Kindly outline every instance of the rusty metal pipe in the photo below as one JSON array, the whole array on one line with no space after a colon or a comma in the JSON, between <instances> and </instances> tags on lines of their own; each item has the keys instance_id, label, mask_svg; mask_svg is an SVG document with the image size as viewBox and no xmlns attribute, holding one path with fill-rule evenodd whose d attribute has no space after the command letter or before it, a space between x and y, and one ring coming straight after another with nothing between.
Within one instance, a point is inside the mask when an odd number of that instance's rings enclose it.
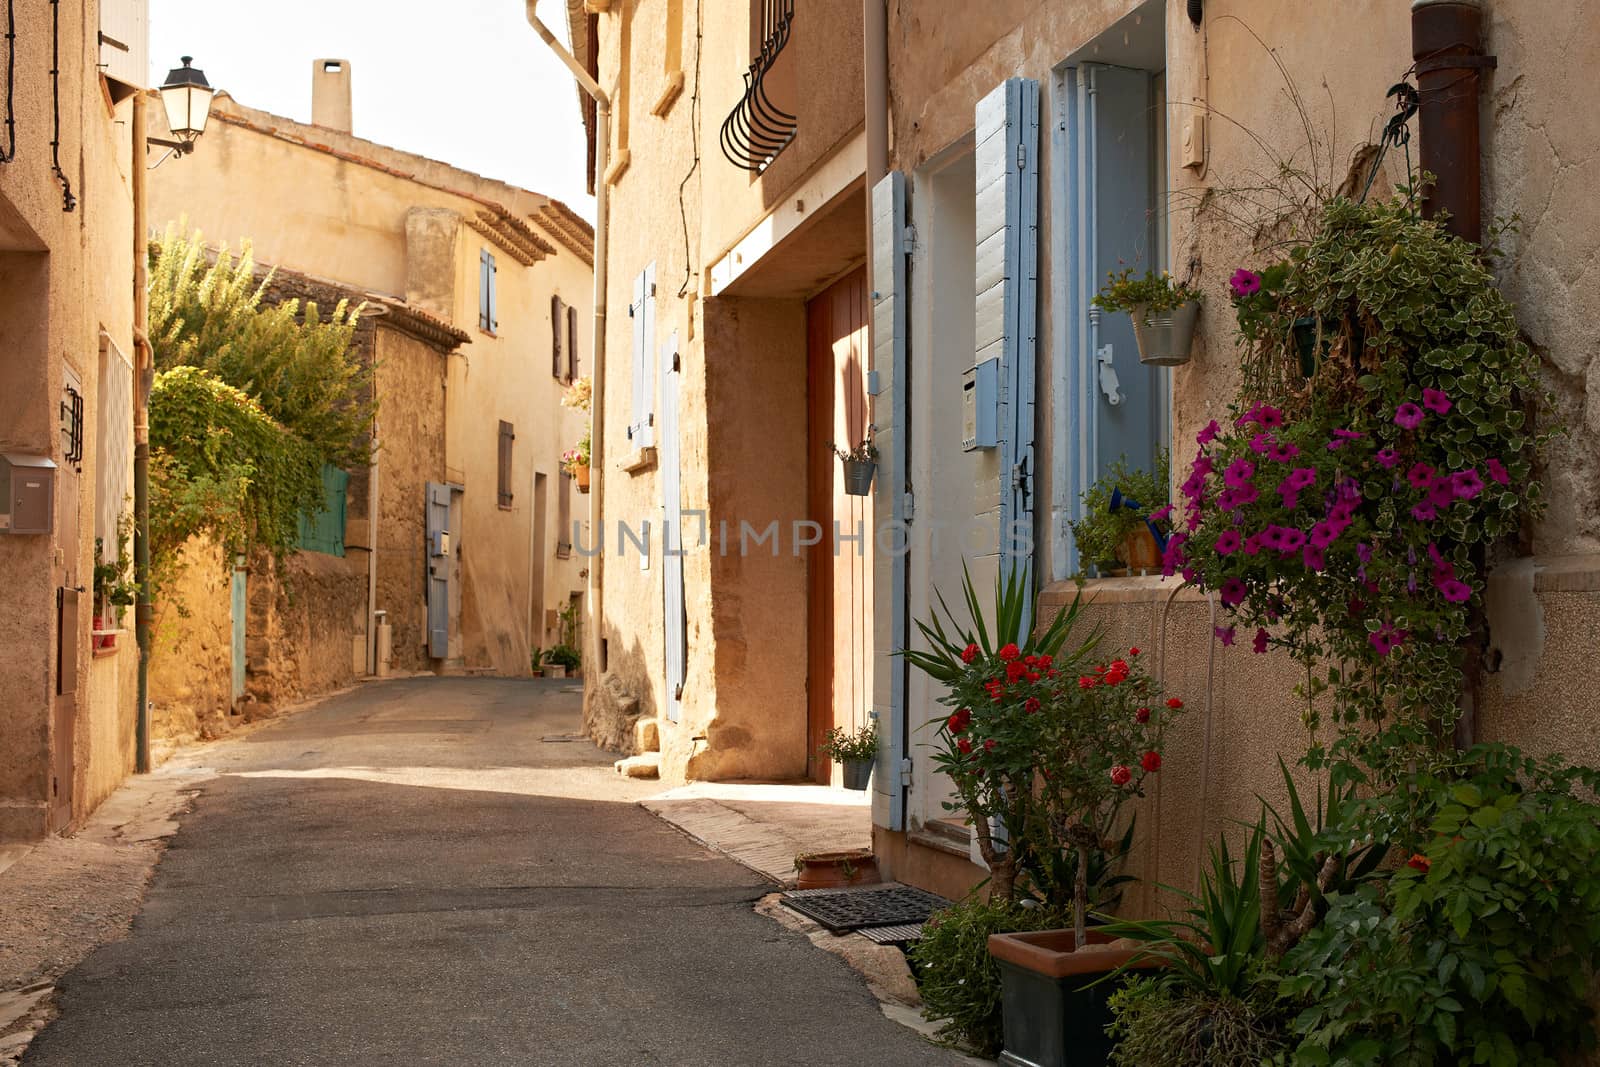
<instances>
[{"instance_id":1,"label":"rusty metal pipe","mask_svg":"<svg viewBox=\"0 0 1600 1067\"><path fill-rule=\"evenodd\" d=\"M1495 67L1495 58L1483 54L1483 8L1481 0L1414 0L1412 7L1413 58L1421 100L1419 112L1420 167L1435 179L1422 201L1425 217L1447 214L1446 228L1474 244L1481 241L1481 181L1480 96L1482 72Z\"/></svg>"}]
</instances>

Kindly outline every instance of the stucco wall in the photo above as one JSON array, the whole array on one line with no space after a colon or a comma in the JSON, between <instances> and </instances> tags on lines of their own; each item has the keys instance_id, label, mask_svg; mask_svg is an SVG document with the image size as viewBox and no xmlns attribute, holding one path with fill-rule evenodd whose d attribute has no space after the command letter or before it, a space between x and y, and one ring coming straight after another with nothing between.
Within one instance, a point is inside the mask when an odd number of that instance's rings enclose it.
<instances>
[{"instance_id":1,"label":"stucco wall","mask_svg":"<svg viewBox=\"0 0 1600 1067\"><path fill-rule=\"evenodd\" d=\"M56 696L57 590L91 586L97 473L98 357L102 327L124 352L133 352L129 104L109 105L97 76L99 5L92 1L60 11L59 96L50 91L52 8L18 7L14 100L18 157L0 169L0 349L8 353L0 372L0 450L47 455L61 465L54 535L0 535L0 568L7 577L7 609L0 620L0 752L0 840L35 838L46 831L52 748L70 748L68 779L60 788L72 791L71 822L86 816L130 757L131 740L103 719L125 716L110 669L91 670L91 594L81 594L76 630L66 642L73 680L62 697ZM86 437L81 472L65 468L58 408L66 367L82 382ZM60 160L75 200L74 211L63 211L63 190L51 168L50 148L57 99L60 113ZM58 703L71 708L72 738L56 733L51 708Z\"/></svg>"},{"instance_id":2,"label":"stucco wall","mask_svg":"<svg viewBox=\"0 0 1600 1067\"><path fill-rule=\"evenodd\" d=\"M231 568L214 542L192 540L181 550L175 574L156 599L149 681L152 739L170 744L217 735L226 729L231 704L232 654Z\"/></svg>"}]
</instances>

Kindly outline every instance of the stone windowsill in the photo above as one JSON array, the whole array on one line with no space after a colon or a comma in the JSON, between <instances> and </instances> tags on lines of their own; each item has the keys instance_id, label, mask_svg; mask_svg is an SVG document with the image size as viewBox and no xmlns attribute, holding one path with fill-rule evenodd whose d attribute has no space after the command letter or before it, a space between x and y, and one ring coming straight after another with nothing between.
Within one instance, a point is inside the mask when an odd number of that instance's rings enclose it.
<instances>
[{"instance_id":1,"label":"stone windowsill","mask_svg":"<svg viewBox=\"0 0 1600 1067\"><path fill-rule=\"evenodd\" d=\"M1182 601L1203 601L1206 595L1193 587L1183 587L1181 577L1165 578L1159 574L1088 579L1080 585L1085 604L1115 604L1159 602L1176 594L1176 599ZM1061 608L1069 605L1080 590L1079 582L1069 580L1050 583L1040 591L1040 607Z\"/></svg>"},{"instance_id":2,"label":"stone windowsill","mask_svg":"<svg viewBox=\"0 0 1600 1067\"><path fill-rule=\"evenodd\" d=\"M656 468L657 462L657 449L651 445L643 448L636 449L626 455L618 464L621 470L632 475L637 475Z\"/></svg>"},{"instance_id":3,"label":"stone windowsill","mask_svg":"<svg viewBox=\"0 0 1600 1067\"><path fill-rule=\"evenodd\" d=\"M966 859L970 857L971 829L964 824L942 819L922 823L907 835L907 839L912 843Z\"/></svg>"}]
</instances>

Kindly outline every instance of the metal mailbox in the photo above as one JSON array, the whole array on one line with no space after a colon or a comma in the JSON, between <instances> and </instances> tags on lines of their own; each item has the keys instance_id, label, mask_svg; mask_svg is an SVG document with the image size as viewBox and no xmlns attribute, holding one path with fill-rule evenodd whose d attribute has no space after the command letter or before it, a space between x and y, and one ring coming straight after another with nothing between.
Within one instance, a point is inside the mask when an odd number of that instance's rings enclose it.
<instances>
[{"instance_id":1,"label":"metal mailbox","mask_svg":"<svg viewBox=\"0 0 1600 1067\"><path fill-rule=\"evenodd\" d=\"M56 463L47 457L20 453L2 453L0 457L0 487L5 493L0 502L0 532L15 534L47 534L53 530Z\"/></svg>"},{"instance_id":2,"label":"metal mailbox","mask_svg":"<svg viewBox=\"0 0 1600 1067\"><path fill-rule=\"evenodd\" d=\"M963 378L963 451L972 451L997 447L999 443L998 426L999 386L999 358L991 358L967 370Z\"/></svg>"}]
</instances>

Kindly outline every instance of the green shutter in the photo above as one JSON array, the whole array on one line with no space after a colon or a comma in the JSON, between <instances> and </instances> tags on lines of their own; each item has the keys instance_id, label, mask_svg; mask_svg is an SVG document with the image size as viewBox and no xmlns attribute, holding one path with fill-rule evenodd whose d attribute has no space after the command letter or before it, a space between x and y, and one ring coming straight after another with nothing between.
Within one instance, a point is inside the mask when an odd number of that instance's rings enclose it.
<instances>
[{"instance_id":1,"label":"green shutter","mask_svg":"<svg viewBox=\"0 0 1600 1067\"><path fill-rule=\"evenodd\" d=\"M345 532L349 473L326 464L322 470L324 497L322 508L316 515L301 515L299 522L299 546L302 550L318 552L343 557L345 553Z\"/></svg>"}]
</instances>

